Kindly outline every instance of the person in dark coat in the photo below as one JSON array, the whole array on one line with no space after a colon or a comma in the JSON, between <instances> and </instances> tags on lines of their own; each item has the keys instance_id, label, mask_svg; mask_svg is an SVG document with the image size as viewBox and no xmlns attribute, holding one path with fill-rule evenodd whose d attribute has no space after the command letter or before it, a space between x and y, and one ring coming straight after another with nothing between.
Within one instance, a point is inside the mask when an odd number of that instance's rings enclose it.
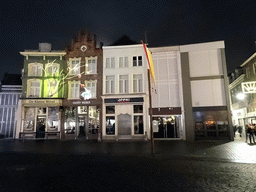
<instances>
[{"instance_id":1,"label":"person in dark coat","mask_svg":"<svg viewBox=\"0 0 256 192\"><path fill-rule=\"evenodd\" d=\"M249 135L250 143L251 145L252 143L252 139L254 144L255 142L253 134L253 130L254 131L251 126L247 125L246 126L246 142L247 144L247 139Z\"/></svg>"},{"instance_id":2,"label":"person in dark coat","mask_svg":"<svg viewBox=\"0 0 256 192\"><path fill-rule=\"evenodd\" d=\"M234 137L235 137L237 129L237 126L235 125L233 125Z\"/></svg>"},{"instance_id":3,"label":"person in dark coat","mask_svg":"<svg viewBox=\"0 0 256 192\"><path fill-rule=\"evenodd\" d=\"M239 135L240 133L240 137L242 137L242 127L241 126L237 126L239 127L237 128L238 130Z\"/></svg>"}]
</instances>

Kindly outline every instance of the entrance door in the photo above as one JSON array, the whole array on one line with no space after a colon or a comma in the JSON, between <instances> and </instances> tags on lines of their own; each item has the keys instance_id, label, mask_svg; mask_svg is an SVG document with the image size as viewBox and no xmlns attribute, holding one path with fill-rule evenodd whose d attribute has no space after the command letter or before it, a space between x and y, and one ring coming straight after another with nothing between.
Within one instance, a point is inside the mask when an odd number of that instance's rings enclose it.
<instances>
[{"instance_id":1,"label":"entrance door","mask_svg":"<svg viewBox=\"0 0 256 192\"><path fill-rule=\"evenodd\" d=\"M153 117L153 126L154 138L178 138L180 137L179 130L179 125L177 121L177 117L173 116L169 116L171 117Z\"/></svg>"},{"instance_id":2,"label":"entrance door","mask_svg":"<svg viewBox=\"0 0 256 192\"><path fill-rule=\"evenodd\" d=\"M118 115L118 135L131 135L131 131L132 121L131 115L127 114L122 114Z\"/></svg>"},{"instance_id":3,"label":"entrance door","mask_svg":"<svg viewBox=\"0 0 256 192\"><path fill-rule=\"evenodd\" d=\"M85 136L88 140L88 132L86 128L87 126L86 124L87 120L87 116L83 116L85 115L81 116L78 116L78 137L81 138L85 138Z\"/></svg>"},{"instance_id":4,"label":"entrance door","mask_svg":"<svg viewBox=\"0 0 256 192\"><path fill-rule=\"evenodd\" d=\"M45 127L46 117L44 116L38 116L37 118L36 133L36 138L45 138Z\"/></svg>"}]
</instances>

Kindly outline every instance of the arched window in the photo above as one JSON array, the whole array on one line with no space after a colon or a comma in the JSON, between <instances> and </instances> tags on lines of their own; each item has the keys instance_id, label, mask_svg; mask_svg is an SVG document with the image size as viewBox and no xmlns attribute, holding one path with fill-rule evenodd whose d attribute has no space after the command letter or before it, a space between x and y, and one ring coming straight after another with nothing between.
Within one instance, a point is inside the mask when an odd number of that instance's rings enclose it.
<instances>
[{"instance_id":1,"label":"arched window","mask_svg":"<svg viewBox=\"0 0 256 192\"><path fill-rule=\"evenodd\" d=\"M28 65L28 76L42 76L42 74L43 64L39 63L31 63L29 64Z\"/></svg>"},{"instance_id":2,"label":"arched window","mask_svg":"<svg viewBox=\"0 0 256 192\"><path fill-rule=\"evenodd\" d=\"M58 76L59 74L59 72L60 64L54 63L47 63L46 66L46 75L49 76Z\"/></svg>"}]
</instances>

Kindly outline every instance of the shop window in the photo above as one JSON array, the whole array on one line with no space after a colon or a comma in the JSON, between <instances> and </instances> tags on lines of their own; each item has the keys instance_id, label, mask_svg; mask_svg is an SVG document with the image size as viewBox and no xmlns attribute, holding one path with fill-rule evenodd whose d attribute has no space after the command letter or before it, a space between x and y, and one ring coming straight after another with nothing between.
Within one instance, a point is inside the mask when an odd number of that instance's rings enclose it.
<instances>
[{"instance_id":1,"label":"shop window","mask_svg":"<svg viewBox=\"0 0 256 192\"><path fill-rule=\"evenodd\" d=\"M218 129L219 130L227 130L228 128L228 123L223 121L217 121Z\"/></svg>"},{"instance_id":2,"label":"shop window","mask_svg":"<svg viewBox=\"0 0 256 192\"><path fill-rule=\"evenodd\" d=\"M34 131L35 119L35 109L37 108L25 108L25 112L24 125L23 127L24 131Z\"/></svg>"},{"instance_id":3,"label":"shop window","mask_svg":"<svg viewBox=\"0 0 256 192\"><path fill-rule=\"evenodd\" d=\"M133 112L136 113L143 113L143 105L134 105L134 107Z\"/></svg>"},{"instance_id":4,"label":"shop window","mask_svg":"<svg viewBox=\"0 0 256 192\"><path fill-rule=\"evenodd\" d=\"M70 107L66 109L65 112L65 116L64 129L64 133L69 134L75 134L76 120L76 108L74 107Z\"/></svg>"},{"instance_id":5,"label":"shop window","mask_svg":"<svg viewBox=\"0 0 256 192\"><path fill-rule=\"evenodd\" d=\"M109 135L115 135L115 116L107 116L106 119L106 134Z\"/></svg>"},{"instance_id":6,"label":"shop window","mask_svg":"<svg viewBox=\"0 0 256 192\"><path fill-rule=\"evenodd\" d=\"M89 116L88 129L88 133L91 134L98 134L99 126L99 111L98 111L96 106L89 106Z\"/></svg>"},{"instance_id":7,"label":"shop window","mask_svg":"<svg viewBox=\"0 0 256 192\"><path fill-rule=\"evenodd\" d=\"M115 114L115 106L106 106L106 114Z\"/></svg>"},{"instance_id":8,"label":"shop window","mask_svg":"<svg viewBox=\"0 0 256 192\"><path fill-rule=\"evenodd\" d=\"M203 122L196 122L195 124L195 128L196 132L198 130L204 130L204 127Z\"/></svg>"},{"instance_id":9,"label":"shop window","mask_svg":"<svg viewBox=\"0 0 256 192\"><path fill-rule=\"evenodd\" d=\"M38 108L37 115L46 115L46 108Z\"/></svg>"},{"instance_id":10,"label":"shop window","mask_svg":"<svg viewBox=\"0 0 256 192\"><path fill-rule=\"evenodd\" d=\"M47 123L49 131L58 131L59 118L58 109L57 107L49 107L48 110L48 118Z\"/></svg>"},{"instance_id":11,"label":"shop window","mask_svg":"<svg viewBox=\"0 0 256 192\"><path fill-rule=\"evenodd\" d=\"M78 114L87 114L87 106L78 106Z\"/></svg>"},{"instance_id":12,"label":"shop window","mask_svg":"<svg viewBox=\"0 0 256 192\"><path fill-rule=\"evenodd\" d=\"M209 130L216 130L216 125L214 121L206 121L206 129Z\"/></svg>"},{"instance_id":13,"label":"shop window","mask_svg":"<svg viewBox=\"0 0 256 192\"><path fill-rule=\"evenodd\" d=\"M134 134L143 134L144 132L143 126L144 128L143 123L143 116L134 116Z\"/></svg>"}]
</instances>

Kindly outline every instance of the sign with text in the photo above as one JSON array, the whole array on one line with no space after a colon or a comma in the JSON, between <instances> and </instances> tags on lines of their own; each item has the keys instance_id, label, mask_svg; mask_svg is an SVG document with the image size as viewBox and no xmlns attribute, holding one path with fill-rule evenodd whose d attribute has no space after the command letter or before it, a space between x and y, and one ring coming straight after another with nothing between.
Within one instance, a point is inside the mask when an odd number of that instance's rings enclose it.
<instances>
[{"instance_id":1,"label":"sign with text","mask_svg":"<svg viewBox=\"0 0 256 192\"><path fill-rule=\"evenodd\" d=\"M106 99L104 100L106 104L107 103L124 103L139 102L144 102L144 101L143 97L139 97L137 98L116 98Z\"/></svg>"}]
</instances>

